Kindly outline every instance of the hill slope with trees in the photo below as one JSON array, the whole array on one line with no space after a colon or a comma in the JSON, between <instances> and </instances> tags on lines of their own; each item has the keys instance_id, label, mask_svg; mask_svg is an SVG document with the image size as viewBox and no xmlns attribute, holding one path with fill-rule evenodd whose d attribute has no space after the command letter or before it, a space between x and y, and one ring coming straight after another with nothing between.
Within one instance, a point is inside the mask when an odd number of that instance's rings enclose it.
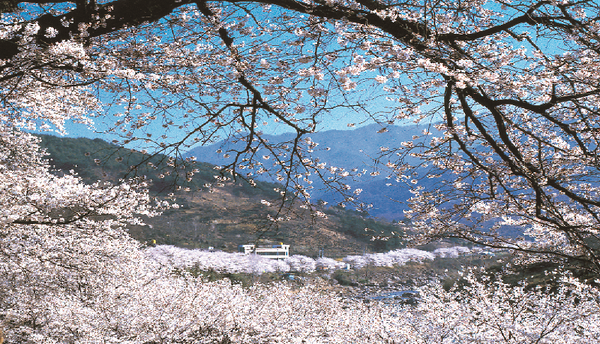
<instances>
[{"instance_id":1,"label":"hill slope with trees","mask_svg":"<svg viewBox=\"0 0 600 344\"><path fill-rule=\"evenodd\" d=\"M363 214L337 207L315 206L311 209L304 209L297 206L288 215L290 220L274 225L267 219L267 215L276 216L280 194L273 189L283 188L278 184L259 181L253 186L241 179L237 182L217 186L215 180L218 172L211 163L178 161L168 167L169 158L163 155L151 155L118 146L99 139L67 138L41 134L41 147L47 151L50 164L59 172L64 173L73 169L88 185L99 180L117 182L120 178L140 176L149 181L151 193L158 197L167 197L171 192L179 208L166 210L162 216L146 219L149 226L130 226L130 233L141 242L175 245L190 248L204 248L213 247L230 251L236 250L238 244L258 241L271 242L283 242L292 244L292 252L315 256L324 250L329 256L340 256L368 251L380 252L401 247L405 244L401 236L404 230L402 225L378 220L365 218ZM197 169L190 181L185 180L185 172ZM313 216L317 210L326 214L327 218Z\"/></svg>"}]
</instances>

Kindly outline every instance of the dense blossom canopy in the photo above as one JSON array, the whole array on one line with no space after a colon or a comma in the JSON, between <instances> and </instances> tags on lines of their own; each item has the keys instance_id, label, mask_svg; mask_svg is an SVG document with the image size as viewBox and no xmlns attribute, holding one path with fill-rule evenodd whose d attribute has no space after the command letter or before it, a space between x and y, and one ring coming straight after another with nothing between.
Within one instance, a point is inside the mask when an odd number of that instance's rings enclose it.
<instances>
[{"instance_id":1,"label":"dense blossom canopy","mask_svg":"<svg viewBox=\"0 0 600 344\"><path fill-rule=\"evenodd\" d=\"M244 143L226 154L234 160L222 169L249 179L270 172L286 184L281 194L309 197L311 177L318 176L353 202L359 192L343 179L354 174L311 157L318 144L302 136L323 127L328 122L355 113L385 126L415 121L424 129L402 147L382 147L380 160L392 177L415 188L408 216L426 237L454 236L489 245L545 254L598 269L598 144L596 140L598 104L598 4L593 1L467 1L434 5L416 0L398 3L386 1L153 1L119 0L111 2L61 1L38 6L11 1L3 1L2 36L2 103L6 124L22 127L62 130L64 118L110 123L110 131L123 137L123 143L152 146L174 155L196 143L208 143L220 138ZM273 144L263 137L264 126L279 123L299 134L289 142ZM419 179L440 177L434 188L421 188ZM502 234L516 228L522 233L522 240ZM225 173L218 182L226 181L232 175Z\"/></svg>"},{"instance_id":2,"label":"dense blossom canopy","mask_svg":"<svg viewBox=\"0 0 600 344\"><path fill-rule=\"evenodd\" d=\"M123 228L140 214L154 215L143 180L124 180L118 184L84 185L75 175L53 175L29 130L64 131L66 120L106 126L122 143L169 153L175 166L183 149L225 138L242 145L227 153L234 161L223 168L217 184L235 176L250 179L267 172L282 180L281 196L309 198L311 177L320 177L352 202L360 192L344 179L355 174L312 157L319 145L305 136L331 121L359 116L386 126L414 121L424 129L400 147L382 147L378 160L394 180L414 187L409 218L424 238L452 236L499 248L507 248L600 271L599 158L600 5L594 0L569 1L471 0L450 2L367 0L190 1L186 0L44 1L0 0L0 310L9 341L27 343L80 342L184 343L209 342L302 342L548 342L590 343L598 341L598 292L570 279L553 295L472 280L469 299L433 288L416 309L393 310L335 299L311 287L294 291L283 285L251 290L179 276L147 259ZM298 134L288 142L272 144L264 136L265 126L282 125ZM436 180L424 189L424 177ZM194 170L185 171L185 178L193 178ZM519 237L504 235L517 230Z\"/></svg>"}]
</instances>

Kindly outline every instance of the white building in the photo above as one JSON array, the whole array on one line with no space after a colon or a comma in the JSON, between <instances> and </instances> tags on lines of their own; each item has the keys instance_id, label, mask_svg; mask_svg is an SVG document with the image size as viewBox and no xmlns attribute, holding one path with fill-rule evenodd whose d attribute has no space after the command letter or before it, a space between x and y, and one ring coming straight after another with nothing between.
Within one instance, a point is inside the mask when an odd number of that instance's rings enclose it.
<instances>
[{"instance_id":1,"label":"white building","mask_svg":"<svg viewBox=\"0 0 600 344\"><path fill-rule=\"evenodd\" d=\"M290 245L285 245L281 243L277 245L260 245L256 248L254 244L240 245L238 247L238 251L245 254L255 254L260 255L266 258L283 260L289 257L289 251Z\"/></svg>"}]
</instances>

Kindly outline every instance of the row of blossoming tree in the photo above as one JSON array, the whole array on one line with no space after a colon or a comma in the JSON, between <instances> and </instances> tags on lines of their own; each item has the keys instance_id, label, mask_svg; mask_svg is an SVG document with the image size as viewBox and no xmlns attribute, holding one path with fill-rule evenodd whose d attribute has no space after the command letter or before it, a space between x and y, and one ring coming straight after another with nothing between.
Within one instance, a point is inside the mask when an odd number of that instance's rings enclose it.
<instances>
[{"instance_id":1,"label":"row of blossoming tree","mask_svg":"<svg viewBox=\"0 0 600 344\"><path fill-rule=\"evenodd\" d=\"M318 145L304 136L352 112L385 126L415 121L424 129L400 147L383 147L377 159L393 178L414 186L409 217L422 238L456 237L493 247L511 249L530 257L600 271L598 174L600 7L595 1L461 1L451 2L367 0L191 1L187 0L43 1L4 0L0 2L0 318L8 342L33 343L373 342L429 342L587 343L600 341L598 291L565 275L552 295L465 276L468 282L462 291L445 292L434 286L424 289L420 305L397 309L342 300L312 286L295 291L284 285L246 289L224 283L207 283L150 261L124 228L129 223L139 223L138 215L152 216L169 204L151 201L144 179L123 179L120 183L84 185L76 176L53 174L31 131L64 131L66 121L105 124L118 142L169 154L175 172L192 179L194 171L178 160L187 147L225 137L243 147L229 152L234 161L221 169L216 185L234 177L251 179L269 172L283 181L282 198L310 198L309 176L319 176L352 203L358 192L345 181L353 172L331 167L312 156ZM263 135L265 125L283 125L298 134L288 142L273 144ZM423 177L440 180L427 190L418 184ZM502 234L515 229L523 234L517 237Z\"/></svg>"}]
</instances>

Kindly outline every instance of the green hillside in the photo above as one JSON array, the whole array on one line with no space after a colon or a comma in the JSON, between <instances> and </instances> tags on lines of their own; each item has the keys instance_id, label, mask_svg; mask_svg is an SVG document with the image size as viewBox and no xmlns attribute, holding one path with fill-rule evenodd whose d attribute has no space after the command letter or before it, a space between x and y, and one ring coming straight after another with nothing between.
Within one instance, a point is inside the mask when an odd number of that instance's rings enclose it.
<instances>
[{"instance_id":1,"label":"green hillside","mask_svg":"<svg viewBox=\"0 0 600 344\"><path fill-rule=\"evenodd\" d=\"M162 154L151 155L118 146L99 139L75 138L66 138L47 135L39 135L42 140L41 147L47 150L50 164L59 171L75 171L85 182L90 183L100 180L106 180L115 182L122 178L143 176L152 181L150 191L156 194L165 194L175 191L179 185L183 188L187 187L194 191L207 189L205 185L214 183L217 172L214 169L214 165L201 162L188 162L176 161L176 167L167 166L169 158ZM259 182L256 187L250 186L247 182L240 180L235 184L237 192L252 194L260 194L269 198L277 197L277 193L273 191L275 184L263 182ZM186 173L195 169L197 170L191 182L186 182Z\"/></svg>"},{"instance_id":2,"label":"green hillside","mask_svg":"<svg viewBox=\"0 0 600 344\"><path fill-rule=\"evenodd\" d=\"M142 242L173 245L192 248L204 248L211 247L231 251L235 250L238 244L257 241L290 243L294 253L316 256L323 249L328 256L339 256L367 251L384 251L404 246L404 242L400 236L403 231L400 225L365 218L359 213L335 207L318 209L327 214L327 218L314 218L309 211L292 204L286 204L287 211L277 215L276 206L269 207L260 201L267 200L277 205L280 201L274 189L282 186L261 181L254 187L242 180L215 188L209 188L204 185L214 183L216 172L213 165L201 162L187 163L177 160L174 167L167 165L169 157L158 154L154 156L114 145L99 139L69 138L41 135L41 145L49 154L48 159L58 174L73 170L88 184L99 180L117 181L124 177L143 176L151 181L150 192L157 197L163 197L174 191L179 208L167 211L160 217L147 219L148 226L130 227L130 234ZM267 219L267 215L274 217L284 215L290 219L275 226ZM191 182L185 182L185 173L197 169ZM177 191L179 187L190 191ZM391 235L392 239L379 239Z\"/></svg>"}]
</instances>

